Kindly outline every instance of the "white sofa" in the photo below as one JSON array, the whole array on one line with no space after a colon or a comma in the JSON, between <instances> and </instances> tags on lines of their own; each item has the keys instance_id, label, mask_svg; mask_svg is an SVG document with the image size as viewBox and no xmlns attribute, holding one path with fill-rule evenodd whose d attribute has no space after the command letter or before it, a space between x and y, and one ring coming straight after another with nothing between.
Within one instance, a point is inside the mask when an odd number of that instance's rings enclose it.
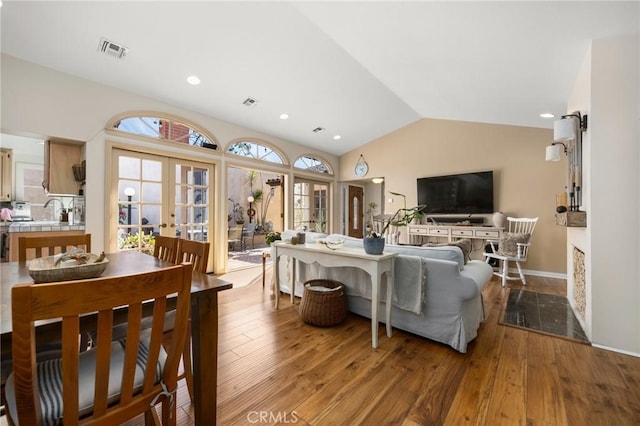
<instances>
[{"instance_id":1,"label":"white sofa","mask_svg":"<svg viewBox=\"0 0 640 426\"><path fill-rule=\"evenodd\" d=\"M466 353L468 343L477 336L477 331L484 318L484 311L481 292L492 276L492 267L480 260L470 260L465 265L461 248L452 246L424 247L385 245L385 252L395 252L400 254L395 261L394 290L391 322L394 327L446 344L460 352ZM326 268L317 264L309 265L299 263L299 283L312 279L323 278L339 281L345 285L350 311L369 318L371 314L370 293L372 283L368 274L356 268L346 267ZM335 234L327 237L345 239L345 246L362 247L362 240ZM289 274L280 273L280 290L290 294ZM385 287L383 278L381 289L381 304L379 312L385 313ZM314 233L306 237L307 244L315 244L317 239L326 235ZM282 256L280 266L283 272L287 266L288 258ZM296 285L296 295L301 296L302 285ZM384 315L379 319L384 322ZM284 238L290 236L285 232Z\"/></svg>"}]
</instances>

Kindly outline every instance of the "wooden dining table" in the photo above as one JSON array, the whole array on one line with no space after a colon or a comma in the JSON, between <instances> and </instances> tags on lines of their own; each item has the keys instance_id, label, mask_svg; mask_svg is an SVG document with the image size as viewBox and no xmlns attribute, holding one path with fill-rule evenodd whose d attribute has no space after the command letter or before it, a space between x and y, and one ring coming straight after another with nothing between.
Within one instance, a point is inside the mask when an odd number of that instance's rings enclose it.
<instances>
[{"instance_id":1,"label":"wooden dining table","mask_svg":"<svg viewBox=\"0 0 640 426\"><path fill-rule=\"evenodd\" d=\"M215 425L217 406L217 356L218 334L218 292L232 288L232 284L211 275L193 271L191 286L191 316L194 392L195 425ZM33 282L28 270L28 262L9 262L0 264L0 343L2 360L11 358L11 340L12 332L11 309L11 288L16 284ZM130 251L106 254L109 264L102 276L120 276L148 272L173 265L143 253ZM60 339L60 320L49 320L36 323L36 333L39 344ZM94 315L82 318L80 327L82 332L89 332L97 329ZM127 308L123 308L114 314L114 323L126 323Z\"/></svg>"}]
</instances>

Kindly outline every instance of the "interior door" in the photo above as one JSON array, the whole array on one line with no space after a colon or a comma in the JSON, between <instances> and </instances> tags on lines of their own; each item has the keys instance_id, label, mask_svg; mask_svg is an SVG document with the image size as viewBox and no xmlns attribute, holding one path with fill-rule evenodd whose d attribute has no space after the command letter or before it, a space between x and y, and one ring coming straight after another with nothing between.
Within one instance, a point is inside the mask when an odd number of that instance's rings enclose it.
<instances>
[{"instance_id":1,"label":"interior door","mask_svg":"<svg viewBox=\"0 0 640 426\"><path fill-rule=\"evenodd\" d=\"M364 195L364 191L362 187L349 185L348 190L348 235L357 238L364 238L364 223L363 225L364 217L364 210L363 205Z\"/></svg>"}]
</instances>

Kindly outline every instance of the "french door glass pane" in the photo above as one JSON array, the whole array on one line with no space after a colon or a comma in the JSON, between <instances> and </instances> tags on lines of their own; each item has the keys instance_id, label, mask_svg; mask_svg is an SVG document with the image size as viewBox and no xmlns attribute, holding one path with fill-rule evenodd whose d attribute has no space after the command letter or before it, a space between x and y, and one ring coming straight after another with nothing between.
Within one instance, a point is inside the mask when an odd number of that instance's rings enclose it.
<instances>
[{"instance_id":1,"label":"french door glass pane","mask_svg":"<svg viewBox=\"0 0 640 426\"><path fill-rule=\"evenodd\" d=\"M294 184L294 229L322 232L326 232L327 228L328 196L328 185L321 183L299 181Z\"/></svg>"},{"instance_id":2,"label":"french door glass pane","mask_svg":"<svg viewBox=\"0 0 640 426\"><path fill-rule=\"evenodd\" d=\"M162 160L157 160L119 155L118 160L118 250L137 250L152 254L153 250L153 234L159 232L162 221L162 174L163 164Z\"/></svg>"},{"instance_id":3,"label":"french door glass pane","mask_svg":"<svg viewBox=\"0 0 640 426\"><path fill-rule=\"evenodd\" d=\"M208 224L209 174L207 169L187 164L175 164L175 212L176 234L182 238L201 241L208 241Z\"/></svg>"}]
</instances>

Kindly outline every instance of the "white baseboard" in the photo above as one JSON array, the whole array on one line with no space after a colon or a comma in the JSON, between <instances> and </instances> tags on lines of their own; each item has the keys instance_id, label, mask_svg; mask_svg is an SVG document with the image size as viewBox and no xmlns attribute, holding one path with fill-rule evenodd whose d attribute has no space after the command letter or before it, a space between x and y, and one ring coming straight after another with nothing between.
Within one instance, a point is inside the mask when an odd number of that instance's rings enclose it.
<instances>
[{"instance_id":1,"label":"white baseboard","mask_svg":"<svg viewBox=\"0 0 640 426\"><path fill-rule=\"evenodd\" d=\"M567 280L567 274L565 273L560 273L545 271L523 269L523 273L526 275L538 276L552 278L563 279ZM517 274L517 269L515 271Z\"/></svg>"},{"instance_id":2,"label":"white baseboard","mask_svg":"<svg viewBox=\"0 0 640 426\"><path fill-rule=\"evenodd\" d=\"M592 342L592 347L593 347L606 350L623 354L631 356L638 358L640 358L640 353L637 353L610 347L593 343Z\"/></svg>"},{"instance_id":3,"label":"white baseboard","mask_svg":"<svg viewBox=\"0 0 640 426\"><path fill-rule=\"evenodd\" d=\"M558 279L562 279L567 280L567 273L560 273L545 271L533 270L523 269L524 276L525 275L538 276ZM519 276L518 270L514 268L509 268L509 274L513 276ZM501 272L498 269L494 268L494 272L495 271Z\"/></svg>"}]
</instances>

